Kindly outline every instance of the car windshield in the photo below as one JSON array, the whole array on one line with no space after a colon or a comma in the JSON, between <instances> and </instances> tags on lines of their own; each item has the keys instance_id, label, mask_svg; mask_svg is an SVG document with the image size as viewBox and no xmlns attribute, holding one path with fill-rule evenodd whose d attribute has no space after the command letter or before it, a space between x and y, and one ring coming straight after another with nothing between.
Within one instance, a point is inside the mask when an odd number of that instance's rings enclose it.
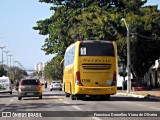
<instances>
[{"instance_id":1,"label":"car windshield","mask_svg":"<svg viewBox=\"0 0 160 120\"><path fill-rule=\"evenodd\" d=\"M24 80L22 81L22 85L38 85L38 80L32 79L28 79L30 80Z\"/></svg>"}]
</instances>

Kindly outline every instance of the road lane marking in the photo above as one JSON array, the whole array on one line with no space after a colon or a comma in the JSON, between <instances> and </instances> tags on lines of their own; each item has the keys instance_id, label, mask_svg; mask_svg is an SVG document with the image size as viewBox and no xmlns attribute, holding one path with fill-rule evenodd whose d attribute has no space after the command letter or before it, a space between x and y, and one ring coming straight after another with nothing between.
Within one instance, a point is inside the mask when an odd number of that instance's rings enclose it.
<instances>
[{"instance_id":1,"label":"road lane marking","mask_svg":"<svg viewBox=\"0 0 160 120\"><path fill-rule=\"evenodd\" d=\"M66 101L62 101L65 102L63 103L70 104L70 103Z\"/></svg>"},{"instance_id":2,"label":"road lane marking","mask_svg":"<svg viewBox=\"0 0 160 120\"><path fill-rule=\"evenodd\" d=\"M80 107L76 106L71 106L74 108L80 111L83 111Z\"/></svg>"},{"instance_id":3,"label":"road lane marking","mask_svg":"<svg viewBox=\"0 0 160 120\"><path fill-rule=\"evenodd\" d=\"M79 111L83 111L83 109L79 108L81 107L75 106L71 106L74 108ZM91 119L96 120L103 120L97 117L90 117ZM71 104L68 102L63 100L64 99L59 99L61 100L65 103L67 104Z\"/></svg>"},{"instance_id":4,"label":"road lane marking","mask_svg":"<svg viewBox=\"0 0 160 120\"><path fill-rule=\"evenodd\" d=\"M152 109L160 110L160 108L152 107L145 105L141 104L137 104L137 105L145 107L148 107Z\"/></svg>"},{"instance_id":5,"label":"road lane marking","mask_svg":"<svg viewBox=\"0 0 160 120\"><path fill-rule=\"evenodd\" d=\"M82 111L82 109L80 107L76 106L71 106L77 110ZM66 101L62 101L65 102L63 103L70 104L70 103Z\"/></svg>"},{"instance_id":6,"label":"road lane marking","mask_svg":"<svg viewBox=\"0 0 160 120\"><path fill-rule=\"evenodd\" d=\"M153 109L160 110L160 108L152 107L149 108Z\"/></svg>"},{"instance_id":7,"label":"road lane marking","mask_svg":"<svg viewBox=\"0 0 160 120\"><path fill-rule=\"evenodd\" d=\"M6 106L8 106L13 102L16 97L14 97L10 100L9 101L9 102L4 105L3 108L0 109L0 111L4 111Z\"/></svg>"},{"instance_id":8,"label":"road lane marking","mask_svg":"<svg viewBox=\"0 0 160 120\"><path fill-rule=\"evenodd\" d=\"M97 117L91 117L91 119L98 120L103 120Z\"/></svg>"},{"instance_id":9,"label":"road lane marking","mask_svg":"<svg viewBox=\"0 0 160 120\"><path fill-rule=\"evenodd\" d=\"M142 104L141 104L137 104L137 105L145 107L150 107Z\"/></svg>"}]
</instances>

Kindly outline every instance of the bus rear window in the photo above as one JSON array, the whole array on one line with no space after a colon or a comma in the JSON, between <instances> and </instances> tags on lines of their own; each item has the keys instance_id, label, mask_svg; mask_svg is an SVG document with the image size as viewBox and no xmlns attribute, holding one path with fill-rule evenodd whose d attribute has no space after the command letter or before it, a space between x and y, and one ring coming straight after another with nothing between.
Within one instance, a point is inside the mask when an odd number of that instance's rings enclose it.
<instances>
[{"instance_id":1,"label":"bus rear window","mask_svg":"<svg viewBox=\"0 0 160 120\"><path fill-rule=\"evenodd\" d=\"M84 42L80 44L79 56L115 56L114 51L114 47L112 43L110 42L92 42L94 43L90 42Z\"/></svg>"}]
</instances>

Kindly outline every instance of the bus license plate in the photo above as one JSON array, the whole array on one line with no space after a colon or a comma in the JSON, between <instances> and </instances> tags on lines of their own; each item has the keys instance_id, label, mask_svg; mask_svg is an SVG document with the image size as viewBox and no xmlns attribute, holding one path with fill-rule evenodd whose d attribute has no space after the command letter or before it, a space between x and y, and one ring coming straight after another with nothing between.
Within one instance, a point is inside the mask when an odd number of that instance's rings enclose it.
<instances>
[{"instance_id":1,"label":"bus license plate","mask_svg":"<svg viewBox=\"0 0 160 120\"><path fill-rule=\"evenodd\" d=\"M100 92L100 89L93 89L94 92Z\"/></svg>"}]
</instances>

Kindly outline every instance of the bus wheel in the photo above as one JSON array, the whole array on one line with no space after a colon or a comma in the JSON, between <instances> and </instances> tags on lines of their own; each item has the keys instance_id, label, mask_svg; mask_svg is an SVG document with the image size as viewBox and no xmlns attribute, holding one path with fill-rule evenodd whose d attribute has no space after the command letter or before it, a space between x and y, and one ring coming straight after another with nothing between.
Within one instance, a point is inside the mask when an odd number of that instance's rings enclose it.
<instances>
[{"instance_id":1,"label":"bus wheel","mask_svg":"<svg viewBox=\"0 0 160 120\"><path fill-rule=\"evenodd\" d=\"M110 100L110 95L106 95L106 100Z\"/></svg>"},{"instance_id":2,"label":"bus wheel","mask_svg":"<svg viewBox=\"0 0 160 120\"><path fill-rule=\"evenodd\" d=\"M66 98L67 97L70 97L70 94L69 93L65 93Z\"/></svg>"},{"instance_id":3,"label":"bus wheel","mask_svg":"<svg viewBox=\"0 0 160 120\"><path fill-rule=\"evenodd\" d=\"M71 95L71 100L76 100L76 96L72 94Z\"/></svg>"},{"instance_id":4,"label":"bus wheel","mask_svg":"<svg viewBox=\"0 0 160 120\"><path fill-rule=\"evenodd\" d=\"M18 95L18 100L21 100L22 98L23 97L19 97Z\"/></svg>"}]
</instances>

